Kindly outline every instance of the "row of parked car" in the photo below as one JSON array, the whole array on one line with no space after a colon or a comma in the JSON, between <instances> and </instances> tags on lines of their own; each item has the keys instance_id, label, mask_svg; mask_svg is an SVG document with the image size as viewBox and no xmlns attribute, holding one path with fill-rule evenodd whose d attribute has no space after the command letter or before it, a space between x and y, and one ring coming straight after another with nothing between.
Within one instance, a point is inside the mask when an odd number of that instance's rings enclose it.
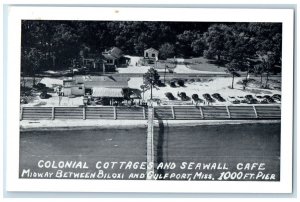
<instances>
[{"instance_id":1,"label":"row of parked car","mask_svg":"<svg viewBox=\"0 0 300 202\"><path fill-rule=\"evenodd\" d=\"M256 95L255 97L251 95L241 96L236 96L238 97L233 96L229 96L228 100L232 103L235 104L243 103L252 104L266 104L281 103L281 95L277 94L273 94L275 95Z\"/></svg>"},{"instance_id":2,"label":"row of parked car","mask_svg":"<svg viewBox=\"0 0 300 202\"><path fill-rule=\"evenodd\" d=\"M281 95L277 94L273 94L275 95L260 95L252 96L254 95L238 96L229 96L228 99L231 103L236 104L244 103L247 104L265 104L280 103L281 101ZM219 102L223 102L227 101L218 93L215 93L211 95L207 93L202 95L204 99L199 98L198 94L193 94L191 98L195 101L197 102L201 102L201 103L205 101L208 103L213 103L217 101ZM190 97L187 96L185 92L181 92L181 93L178 92L177 96L183 101L189 101ZM176 99L174 95L170 92L169 92L165 94L168 99L170 100L174 100Z\"/></svg>"},{"instance_id":3,"label":"row of parked car","mask_svg":"<svg viewBox=\"0 0 300 202\"><path fill-rule=\"evenodd\" d=\"M199 102L203 102L205 101L211 103L216 101L214 100L220 101L218 102L223 102L227 101L218 93L216 93L211 95L209 94L203 94L203 97L204 99L199 98L198 94L193 94L192 97L193 100ZM177 96L183 101L189 101L191 98L187 96L185 92L178 92ZM174 100L176 99L174 95L170 92L168 92L164 95L170 100Z\"/></svg>"}]
</instances>

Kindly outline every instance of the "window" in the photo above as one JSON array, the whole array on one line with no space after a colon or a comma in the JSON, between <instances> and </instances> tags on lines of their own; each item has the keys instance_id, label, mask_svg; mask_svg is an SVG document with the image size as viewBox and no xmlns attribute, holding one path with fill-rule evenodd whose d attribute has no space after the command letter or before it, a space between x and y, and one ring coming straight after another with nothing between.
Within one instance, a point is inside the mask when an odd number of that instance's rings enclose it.
<instances>
[{"instance_id":1,"label":"window","mask_svg":"<svg viewBox=\"0 0 300 202\"><path fill-rule=\"evenodd\" d=\"M148 52L146 52L146 57L148 57Z\"/></svg>"},{"instance_id":2,"label":"window","mask_svg":"<svg viewBox=\"0 0 300 202\"><path fill-rule=\"evenodd\" d=\"M77 88L81 90L82 88L83 87L79 87Z\"/></svg>"},{"instance_id":3,"label":"window","mask_svg":"<svg viewBox=\"0 0 300 202\"><path fill-rule=\"evenodd\" d=\"M155 57L155 54L153 52L152 57Z\"/></svg>"},{"instance_id":4,"label":"window","mask_svg":"<svg viewBox=\"0 0 300 202\"><path fill-rule=\"evenodd\" d=\"M113 60L108 59L107 62L107 64L113 64Z\"/></svg>"}]
</instances>

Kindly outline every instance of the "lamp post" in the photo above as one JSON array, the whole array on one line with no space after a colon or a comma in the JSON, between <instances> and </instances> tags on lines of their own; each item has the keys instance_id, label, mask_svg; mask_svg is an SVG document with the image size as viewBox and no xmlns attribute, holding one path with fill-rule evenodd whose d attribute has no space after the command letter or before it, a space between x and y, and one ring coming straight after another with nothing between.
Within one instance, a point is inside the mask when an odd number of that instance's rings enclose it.
<instances>
[{"instance_id":1,"label":"lamp post","mask_svg":"<svg viewBox=\"0 0 300 202\"><path fill-rule=\"evenodd\" d=\"M86 107L88 102L88 98L86 97L84 97L83 100L84 106Z\"/></svg>"}]
</instances>

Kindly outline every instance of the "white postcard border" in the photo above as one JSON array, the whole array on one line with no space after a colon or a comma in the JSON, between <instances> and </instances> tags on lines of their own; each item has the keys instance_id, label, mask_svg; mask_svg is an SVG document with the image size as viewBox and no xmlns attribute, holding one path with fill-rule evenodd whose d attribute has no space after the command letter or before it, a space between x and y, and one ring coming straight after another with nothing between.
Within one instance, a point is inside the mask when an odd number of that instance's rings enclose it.
<instances>
[{"instance_id":1,"label":"white postcard border","mask_svg":"<svg viewBox=\"0 0 300 202\"><path fill-rule=\"evenodd\" d=\"M186 193L292 193L292 161L293 111L293 10L289 9L211 9L189 8L121 8L81 7L16 7L12 6L9 8L8 25L8 50L7 82L6 84L7 92L15 94L7 97L7 132L6 137L7 141L6 164L6 191L45 191L68 192L167 192L171 193L175 192ZM128 20L151 21L177 21L240 22L283 22L282 55L282 99L281 148L280 162L281 171L280 182L239 182L217 181L155 181L111 180L92 180L38 179L19 179L19 104L19 99L16 95L20 95L20 55L21 33L21 19L52 20Z\"/></svg>"}]
</instances>

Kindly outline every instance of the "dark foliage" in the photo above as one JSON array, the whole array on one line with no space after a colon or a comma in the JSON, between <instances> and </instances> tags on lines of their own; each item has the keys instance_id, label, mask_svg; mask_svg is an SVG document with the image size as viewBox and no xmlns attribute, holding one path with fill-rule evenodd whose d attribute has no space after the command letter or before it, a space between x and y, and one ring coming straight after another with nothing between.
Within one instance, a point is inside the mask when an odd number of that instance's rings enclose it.
<instances>
[{"instance_id":1,"label":"dark foliage","mask_svg":"<svg viewBox=\"0 0 300 202\"><path fill-rule=\"evenodd\" d=\"M238 64L238 69L244 71L251 72L255 65L260 66L258 73L265 72L268 74L275 71L279 73L280 69L274 66L281 67L282 27L281 23L237 23L173 22L120 21L65 21L43 20L22 20L21 57L21 64L22 72L28 75L33 75L46 70L62 70L67 69L71 66L76 66L76 61L82 61L82 58L87 58L92 55L96 60L101 60L101 53L107 49L115 46L120 48L125 54L142 56L145 49L152 47L160 51L160 55L161 59L176 57L182 57L186 58L204 56L210 59L215 60L216 64L232 66L234 63ZM268 86L268 79L265 85Z\"/></svg>"}]
</instances>

